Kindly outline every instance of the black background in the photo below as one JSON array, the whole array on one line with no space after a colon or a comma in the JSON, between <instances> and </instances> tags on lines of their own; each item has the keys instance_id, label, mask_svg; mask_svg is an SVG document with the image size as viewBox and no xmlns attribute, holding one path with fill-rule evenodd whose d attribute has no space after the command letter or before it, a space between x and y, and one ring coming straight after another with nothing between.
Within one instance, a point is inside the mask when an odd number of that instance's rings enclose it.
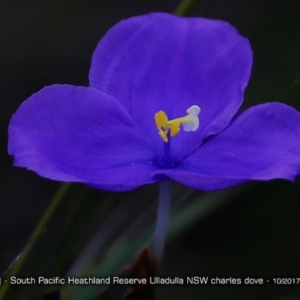
<instances>
[{"instance_id":1,"label":"black background","mask_svg":"<svg viewBox=\"0 0 300 300\"><path fill-rule=\"evenodd\" d=\"M180 1L105 0L101 1L14 1L0 1L0 160L0 271L5 269L21 250L59 185L55 182L41 178L32 172L12 166L12 158L7 155L7 128L11 116L25 99L46 85L61 83L87 86L91 57L97 43L109 28L122 19L155 11L172 12ZM190 275L233 276L238 275L264 277L300 277L299 241L300 221L300 180L293 183L277 180L270 182L253 183L231 201L209 216L195 224L168 244L163 272L174 275ZM242 110L255 104L274 101L282 101L300 110L300 90L297 86L286 95L286 90L300 75L300 2L296 0L209 0L199 0L190 15L226 20L235 26L241 34L249 38L254 52L253 74L247 90ZM297 299L299 298L283 298L295 288L268 286L251 288L226 286L215 288L162 287L159 292L160 298L189 299ZM46 258L40 253L41 261Z\"/></svg>"}]
</instances>

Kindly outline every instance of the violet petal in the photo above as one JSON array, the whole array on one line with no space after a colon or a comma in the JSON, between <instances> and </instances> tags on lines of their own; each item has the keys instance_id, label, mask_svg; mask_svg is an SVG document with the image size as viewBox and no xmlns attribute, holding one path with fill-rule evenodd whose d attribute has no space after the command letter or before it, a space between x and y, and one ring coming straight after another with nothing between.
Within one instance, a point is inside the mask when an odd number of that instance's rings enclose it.
<instances>
[{"instance_id":1,"label":"violet petal","mask_svg":"<svg viewBox=\"0 0 300 300\"><path fill-rule=\"evenodd\" d=\"M40 175L54 180L82 182L105 189L117 191L129 190L154 181L151 174L155 168L149 163L156 153L149 139L137 125L129 114L117 100L93 88L78 87L67 85L54 85L45 88L33 95L22 104L12 118L9 128L9 140L8 151L14 158L14 165L25 167L36 172Z\"/></svg>"},{"instance_id":2,"label":"violet petal","mask_svg":"<svg viewBox=\"0 0 300 300\"><path fill-rule=\"evenodd\" d=\"M177 136L171 139L173 159L178 160L197 149L207 136L217 133L226 127L242 103L244 89L247 85L251 70L252 60L252 53L248 40L240 35L231 25L225 22L201 18L185 18L163 13L154 13L147 15L135 17L122 21L112 28L100 42L94 52L90 74L90 85L117 98L129 112L144 131L154 142L162 155L163 149L163 143L157 132L154 120L154 114L160 110L164 110L170 119L184 116L188 108L193 105L201 106L200 127L196 132L188 133L183 131Z\"/></svg>"},{"instance_id":3,"label":"violet petal","mask_svg":"<svg viewBox=\"0 0 300 300\"><path fill-rule=\"evenodd\" d=\"M232 122L225 130L218 134L209 138L204 143L199 150L180 162L180 165L175 169L162 170L156 174L164 174L177 181L194 188L205 190L213 190L223 188L251 180L256 180L285 179L294 180L295 176L300 173L300 114L293 108L283 104L277 103L267 103L250 108L237 117Z\"/></svg>"}]
</instances>

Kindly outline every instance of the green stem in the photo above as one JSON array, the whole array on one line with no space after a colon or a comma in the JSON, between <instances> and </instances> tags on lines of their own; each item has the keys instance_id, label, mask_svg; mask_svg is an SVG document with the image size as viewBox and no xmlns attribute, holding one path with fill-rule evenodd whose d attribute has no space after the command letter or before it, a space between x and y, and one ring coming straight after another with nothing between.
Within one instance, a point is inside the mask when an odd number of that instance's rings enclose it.
<instances>
[{"instance_id":1,"label":"green stem","mask_svg":"<svg viewBox=\"0 0 300 300\"><path fill-rule=\"evenodd\" d=\"M188 15L192 10L197 1L198 0L183 0L177 7L174 12L174 14L184 16L184 15Z\"/></svg>"},{"instance_id":2,"label":"green stem","mask_svg":"<svg viewBox=\"0 0 300 300\"><path fill-rule=\"evenodd\" d=\"M61 185L61 186L52 200L48 208L40 220L38 224L33 232L30 237L26 245L25 250L15 264L12 265L11 269L8 274L9 277L17 275L23 266L31 250L31 246L38 237L45 231L48 224L56 209L66 193L70 187L70 183L66 183ZM5 282L0 290L0 300L4 299L10 288L10 284Z\"/></svg>"}]
</instances>

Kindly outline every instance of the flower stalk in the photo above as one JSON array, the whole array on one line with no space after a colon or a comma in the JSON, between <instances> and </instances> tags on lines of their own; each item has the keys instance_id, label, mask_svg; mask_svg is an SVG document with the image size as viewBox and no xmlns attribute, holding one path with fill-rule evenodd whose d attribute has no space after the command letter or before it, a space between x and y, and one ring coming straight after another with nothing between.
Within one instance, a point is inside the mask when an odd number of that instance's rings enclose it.
<instances>
[{"instance_id":1,"label":"flower stalk","mask_svg":"<svg viewBox=\"0 0 300 300\"><path fill-rule=\"evenodd\" d=\"M171 180L167 180L160 183L159 190L159 195L158 206L156 226L154 236L154 253L157 259L161 261L163 257L164 250L166 239L168 223L170 211L171 195Z\"/></svg>"}]
</instances>

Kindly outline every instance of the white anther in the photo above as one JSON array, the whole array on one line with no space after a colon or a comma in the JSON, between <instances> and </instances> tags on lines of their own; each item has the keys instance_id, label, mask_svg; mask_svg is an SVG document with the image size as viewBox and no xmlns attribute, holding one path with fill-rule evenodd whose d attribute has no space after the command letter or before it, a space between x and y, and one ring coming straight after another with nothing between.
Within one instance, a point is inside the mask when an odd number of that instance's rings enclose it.
<instances>
[{"instance_id":1,"label":"white anther","mask_svg":"<svg viewBox=\"0 0 300 300\"><path fill-rule=\"evenodd\" d=\"M188 108L186 112L188 113L188 117L190 118L190 122L184 123L182 125L184 130L187 131L196 131L199 127L199 120L198 116L201 110L199 106L195 105L194 105L189 108Z\"/></svg>"}]
</instances>

